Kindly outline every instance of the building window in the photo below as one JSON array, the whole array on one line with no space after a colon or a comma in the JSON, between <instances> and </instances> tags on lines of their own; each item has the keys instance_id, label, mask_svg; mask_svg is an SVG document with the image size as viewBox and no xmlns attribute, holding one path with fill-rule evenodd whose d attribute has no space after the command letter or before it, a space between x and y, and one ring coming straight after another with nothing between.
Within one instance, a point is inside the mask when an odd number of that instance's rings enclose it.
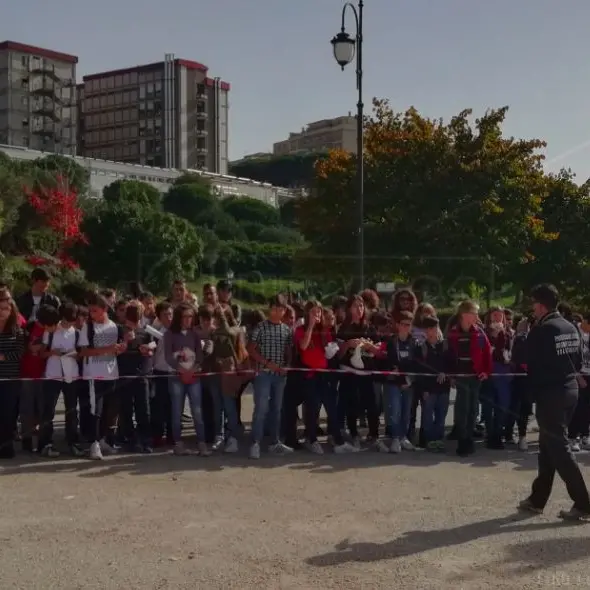
<instances>
[{"instance_id":1,"label":"building window","mask_svg":"<svg viewBox=\"0 0 590 590\"><path fill-rule=\"evenodd\" d=\"M107 97L107 103L108 107L110 107L114 106L115 99L114 98L114 94L108 94Z\"/></svg>"},{"instance_id":2,"label":"building window","mask_svg":"<svg viewBox=\"0 0 590 590\"><path fill-rule=\"evenodd\" d=\"M139 87L139 99L141 100L145 100L147 90L145 85L143 85Z\"/></svg>"},{"instance_id":3,"label":"building window","mask_svg":"<svg viewBox=\"0 0 590 590\"><path fill-rule=\"evenodd\" d=\"M121 87L123 84L123 76L121 75L116 75L115 78L115 87Z\"/></svg>"},{"instance_id":4,"label":"building window","mask_svg":"<svg viewBox=\"0 0 590 590\"><path fill-rule=\"evenodd\" d=\"M29 62L29 58L27 55L23 55L22 57L21 55L21 63L23 67L28 67Z\"/></svg>"}]
</instances>

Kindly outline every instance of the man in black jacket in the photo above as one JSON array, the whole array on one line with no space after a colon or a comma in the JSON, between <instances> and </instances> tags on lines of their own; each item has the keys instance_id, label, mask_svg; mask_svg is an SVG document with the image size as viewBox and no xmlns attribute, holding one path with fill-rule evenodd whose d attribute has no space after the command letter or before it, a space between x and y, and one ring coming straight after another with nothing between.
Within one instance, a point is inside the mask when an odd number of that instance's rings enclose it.
<instances>
[{"instance_id":1,"label":"man in black jacket","mask_svg":"<svg viewBox=\"0 0 590 590\"><path fill-rule=\"evenodd\" d=\"M34 321L38 310L41 305L48 305L53 307L58 310L60 306L60 300L54 295L48 292L50 284L50 276L43 268L35 268L31 274L31 289L19 297L16 301L17 306L21 314L27 322Z\"/></svg>"},{"instance_id":2,"label":"man in black jacket","mask_svg":"<svg viewBox=\"0 0 590 590\"><path fill-rule=\"evenodd\" d=\"M579 330L557 312L558 292L554 286L544 284L534 288L531 294L536 322L527 339L527 365L529 384L536 401L536 415L540 431L539 438L538 475L533 483L531 495L519 505L521 510L536 513L542 513L549 498L556 471L563 480L574 503L570 510L560 512L560 518L571 520L590 520L590 497L582 475L570 448L567 436L567 428L575 410L578 398L578 386L577 375L582 365L582 350Z\"/></svg>"}]
</instances>

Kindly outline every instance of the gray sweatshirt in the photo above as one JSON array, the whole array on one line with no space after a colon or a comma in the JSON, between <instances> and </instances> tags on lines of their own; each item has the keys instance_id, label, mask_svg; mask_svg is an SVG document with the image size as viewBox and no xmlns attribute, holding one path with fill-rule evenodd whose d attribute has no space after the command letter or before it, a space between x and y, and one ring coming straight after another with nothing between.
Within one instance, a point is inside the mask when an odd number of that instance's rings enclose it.
<instances>
[{"instance_id":1,"label":"gray sweatshirt","mask_svg":"<svg viewBox=\"0 0 590 590\"><path fill-rule=\"evenodd\" d=\"M195 362L195 367L200 367L203 362L203 353L200 339L194 330L189 330L185 333L179 332L173 332L169 330L164 334L164 354L166 362L174 371L178 370L178 360L174 354L185 348L187 348L195 352L196 357Z\"/></svg>"}]
</instances>

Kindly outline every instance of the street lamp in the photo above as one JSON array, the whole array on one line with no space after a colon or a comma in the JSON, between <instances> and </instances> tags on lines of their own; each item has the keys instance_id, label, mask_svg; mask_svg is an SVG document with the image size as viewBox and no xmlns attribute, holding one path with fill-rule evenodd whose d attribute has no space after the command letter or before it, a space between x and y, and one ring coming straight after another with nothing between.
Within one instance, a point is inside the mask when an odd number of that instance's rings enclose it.
<instances>
[{"instance_id":1,"label":"street lamp","mask_svg":"<svg viewBox=\"0 0 590 590\"><path fill-rule=\"evenodd\" d=\"M359 205L359 225L358 230L359 246L359 272L360 288L364 288L364 161L363 154L364 150L363 131L364 107L362 93L362 79L363 73L362 69L363 19L363 10L364 4L363 0L359 0L357 9L351 2L345 3L342 10L342 18L341 31L331 40L334 56L343 71L345 66L352 62L356 54L356 83L358 92L357 111L357 167L356 176ZM345 19L347 7L351 9L355 18L356 28L356 35L352 38L345 30Z\"/></svg>"}]
</instances>

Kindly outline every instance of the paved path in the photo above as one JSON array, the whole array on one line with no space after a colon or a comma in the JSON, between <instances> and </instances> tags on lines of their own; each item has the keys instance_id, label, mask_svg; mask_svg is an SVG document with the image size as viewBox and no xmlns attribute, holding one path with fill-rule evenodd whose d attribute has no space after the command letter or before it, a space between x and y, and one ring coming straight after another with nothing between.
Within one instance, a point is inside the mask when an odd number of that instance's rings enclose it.
<instances>
[{"instance_id":1,"label":"paved path","mask_svg":"<svg viewBox=\"0 0 590 590\"><path fill-rule=\"evenodd\" d=\"M264 457L258 463L247 460L245 450L239 456L177 457L161 454L150 456L114 456L99 464L83 460L41 460L23 456L0 465L0 588L9 590L85 589L110 590L292 590L469 589L590 588L590 525L564 525L555 518L558 510L569 505L562 483L558 483L546 516L519 521L512 512L517 500L526 495L536 467L534 448L530 453L485 451L468 460L425 453L407 453L397 456L367 452L352 456L295 454L287 459ZM580 462L590 480L590 454L581 454Z\"/></svg>"}]
</instances>

